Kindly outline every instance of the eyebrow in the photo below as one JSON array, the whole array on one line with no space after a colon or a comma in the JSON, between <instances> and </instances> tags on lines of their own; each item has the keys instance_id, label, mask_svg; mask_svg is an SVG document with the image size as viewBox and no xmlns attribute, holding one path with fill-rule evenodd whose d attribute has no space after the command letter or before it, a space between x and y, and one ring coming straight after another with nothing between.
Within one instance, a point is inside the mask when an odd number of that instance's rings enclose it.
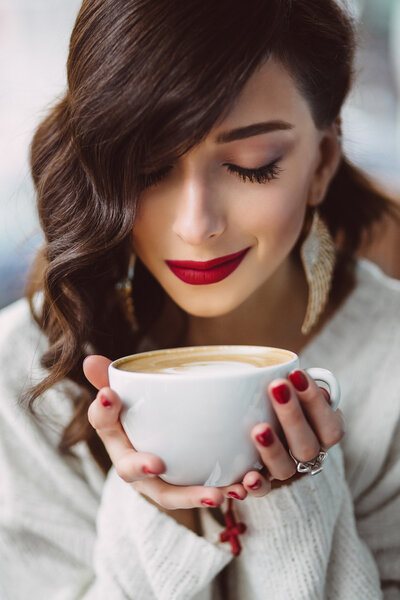
<instances>
[{"instance_id":1,"label":"eyebrow","mask_svg":"<svg viewBox=\"0 0 400 600\"><path fill-rule=\"evenodd\" d=\"M234 141L278 130L287 130L295 128L293 124L280 120L272 120L272 121L256 123L219 134L216 139L216 142L220 144Z\"/></svg>"}]
</instances>

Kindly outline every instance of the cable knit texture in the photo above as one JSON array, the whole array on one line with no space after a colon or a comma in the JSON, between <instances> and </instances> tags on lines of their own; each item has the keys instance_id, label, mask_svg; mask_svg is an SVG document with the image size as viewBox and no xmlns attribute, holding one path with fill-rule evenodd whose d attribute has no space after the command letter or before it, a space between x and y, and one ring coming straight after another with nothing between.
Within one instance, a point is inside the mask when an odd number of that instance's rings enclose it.
<instances>
[{"instance_id":1,"label":"cable knit texture","mask_svg":"<svg viewBox=\"0 0 400 600\"><path fill-rule=\"evenodd\" d=\"M242 555L233 559L229 545L219 542L220 525L205 508L200 511L204 534L201 538L166 515L118 477L113 468L105 479L84 444L77 445L74 457L61 457L56 449L60 433L71 416L71 396L77 388L67 381L46 392L37 405L41 418L35 421L18 400L29 385L45 376L38 362L47 342L30 317L26 300L19 301L0 312L0 600L78 600L216 600L219 596L216 576L224 570L225 589L222 600L391 600L400 599L400 283L384 276L378 268L363 260L357 267L357 286L340 310L302 352L300 358L302 367L321 366L332 370L340 380L343 395L341 405L346 421L346 434L340 445L330 450L322 473L314 477L308 475L261 498L250 498L234 504L237 517L248 525L248 531L241 537Z\"/></svg>"}]
</instances>

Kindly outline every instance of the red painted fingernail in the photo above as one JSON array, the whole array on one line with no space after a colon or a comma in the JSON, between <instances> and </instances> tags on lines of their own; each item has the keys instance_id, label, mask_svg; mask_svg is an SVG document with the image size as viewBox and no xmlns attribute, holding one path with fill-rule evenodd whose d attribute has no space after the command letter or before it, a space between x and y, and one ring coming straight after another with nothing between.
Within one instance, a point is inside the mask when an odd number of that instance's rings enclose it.
<instances>
[{"instance_id":1,"label":"red painted fingernail","mask_svg":"<svg viewBox=\"0 0 400 600\"><path fill-rule=\"evenodd\" d=\"M214 502L208 499L202 499L201 502L202 505L206 506L210 506L214 507L217 505Z\"/></svg>"},{"instance_id":2,"label":"red painted fingernail","mask_svg":"<svg viewBox=\"0 0 400 600\"><path fill-rule=\"evenodd\" d=\"M272 393L275 399L278 403L283 404L287 403L290 399L290 390L288 386L284 383L277 385L272 388Z\"/></svg>"},{"instance_id":3,"label":"red painted fingernail","mask_svg":"<svg viewBox=\"0 0 400 600\"><path fill-rule=\"evenodd\" d=\"M236 499L241 500L240 496L235 492L233 491L229 492L228 491L228 496L229 496Z\"/></svg>"},{"instance_id":4,"label":"red painted fingernail","mask_svg":"<svg viewBox=\"0 0 400 600\"><path fill-rule=\"evenodd\" d=\"M260 488L261 486L261 480L257 480L257 481L252 484L253 485L248 485L248 487L254 490L256 490Z\"/></svg>"},{"instance_id":5,"label":"red painted fingernail","mask_svg":"<svg viewBox=\"0 0 400 600\"><path fill-rule=\"evenodd\" d=\"M104 407L108 407L111 406L112 403L110 402L104 394L100 394L99 398L100 398L101 403Z\"/></svg>"},{"instance_id":6,"label":"red painted fingernail","mask_svg":"<svg viewBox=\"0 0 400 600\"><path fill-rule=\"evenodd\" d=\"M156 475L158 475L158 473L156 473L150 470L147 466L143 466L142 469L143 472L147 474Z\"/></svg>"},{"instance_id":7,"label":"red painted fingernail","mask_svg":"<svg viewBox=\"0 0 400 600\"><path fill-rule=\"evenodd\" d=\"M297 370L289 374L289 378L294 387L299 391L304 391L308 388L309 384L308 380L304 374L301 370Z\"/></svg>"},{"instance_id":8,"label":"red painted fingernail","mask_svg":"<svg viewBox=\"0 0 400 600\"><path fill-rule=\"evenodd\" d=\"M256 434L256 439L259 443L265 447L269 446L273 443L274 439L272 430L268 428L263 432L257 435Z\"/></svg>"}]
</instances>

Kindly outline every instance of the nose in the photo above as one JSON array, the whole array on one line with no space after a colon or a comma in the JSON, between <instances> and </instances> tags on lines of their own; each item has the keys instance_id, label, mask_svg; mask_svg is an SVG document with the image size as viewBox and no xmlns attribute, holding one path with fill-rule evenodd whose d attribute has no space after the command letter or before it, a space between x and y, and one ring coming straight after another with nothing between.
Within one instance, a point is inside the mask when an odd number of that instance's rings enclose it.
<instances>
[{"instance_id":1,"label":"nose","mask_svg":"<svg viewBox=\"0 0 400 600\"><path fill-rule=\"evenodd\" d=\"M173 228L174 233L180 237L185 243L196 246L203 244L211 239L219 237L225 229L226 225L226 221L223 208L218 202L212 186L209 185L199 177L192 174L192 176L188 176L182 184L181 190L178 193L180 197L177 206L177 210Z\"/></svg>"}]
</instances>

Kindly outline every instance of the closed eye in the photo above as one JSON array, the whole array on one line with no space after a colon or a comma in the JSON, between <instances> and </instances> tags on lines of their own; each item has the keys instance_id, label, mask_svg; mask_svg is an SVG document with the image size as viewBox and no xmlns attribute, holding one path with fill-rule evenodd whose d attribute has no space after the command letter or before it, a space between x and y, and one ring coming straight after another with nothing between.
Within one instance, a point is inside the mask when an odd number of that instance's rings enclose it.
<instances>
[{"instance_id":1,"label":"closed eye","mask_svg":"<svg viewBox=\"0 0 400 600\"><path fill-rule=\"evenodd\" d=\"M165 178L168 173L172 170L173 166L166 166L158 171L142 175L142 185L144 189L157 185L161 180Z\"/></svg>"},{"instance_id":2,"label":"closed eye","mask_svg":"<svg viewBox=\"0 0 400 600\"><path fill-rule=\"evenodd\" d=\"M229 163L225 165L228 169L228 171L235 174L242 179L243 183L248 181L252 183L256 182L260 184L265 183L278 178L282 170L278 165L280 160L279 158L271 163L255 169L251 169L242 167Z\"/></svg>"},{"instance_id":3,"label":"closed eye","mask_svg":"<svg viewBox=\"0 0 400 600\"><path fill-rule=\"evenodd\" d=\"M282 170L278 165L281 159L279 158L268 164L255 169L253 169L242 167L229 163L224 163L224 165L230 173L233 173L245 182L257 183L262 184L278 178ZM156 186L159 182L163 180L173 168L171 164L157 171L142 175L143 189Z\"/></svg>"}]
</instances>

